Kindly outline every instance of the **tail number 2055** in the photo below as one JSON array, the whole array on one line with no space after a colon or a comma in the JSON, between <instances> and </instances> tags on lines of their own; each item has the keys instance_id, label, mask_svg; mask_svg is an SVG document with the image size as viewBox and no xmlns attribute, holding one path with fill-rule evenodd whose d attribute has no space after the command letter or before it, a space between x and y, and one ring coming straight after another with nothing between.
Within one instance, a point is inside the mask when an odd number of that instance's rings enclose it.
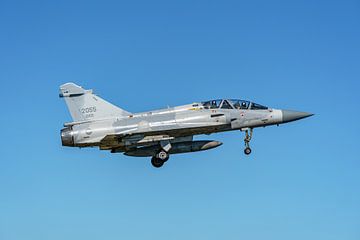
<instances>
[{"instance_id":1,"label":"tail number 2055","mask_svg":"<svg viewBox=\"0 0 360 240\"><path fill-rule=\"evenodd\" d=\"M91 107L81 108L80 110L83 115L84 113L86 118L87 118L95 116L92 114L96 112L96 107L94 106Z\"/></svg>"}]
</instances>

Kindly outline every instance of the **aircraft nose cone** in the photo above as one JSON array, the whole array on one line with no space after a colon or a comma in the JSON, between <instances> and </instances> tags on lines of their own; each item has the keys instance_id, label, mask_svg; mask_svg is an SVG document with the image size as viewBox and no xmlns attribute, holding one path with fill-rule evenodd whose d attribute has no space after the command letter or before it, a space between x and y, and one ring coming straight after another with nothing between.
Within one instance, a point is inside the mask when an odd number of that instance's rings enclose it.
<instances>
[{"instance_id":1,"label":"aircraft nose cone","mask_svg":"<svg viewBox=\"0 0 360 240\"><path fill-rule=\"evenodd\" d=\"M304 112L295 111L287 110L282 110L282 122L285 123L298 120L301 119L309 117L315 114Z\"/></svg>"}]
</instances>

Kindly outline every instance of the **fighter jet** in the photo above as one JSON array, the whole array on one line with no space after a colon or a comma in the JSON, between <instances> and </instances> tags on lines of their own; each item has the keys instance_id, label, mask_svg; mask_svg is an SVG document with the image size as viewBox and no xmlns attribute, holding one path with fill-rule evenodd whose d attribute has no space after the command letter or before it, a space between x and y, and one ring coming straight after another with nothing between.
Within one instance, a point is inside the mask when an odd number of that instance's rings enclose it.
<instances>
[{"instance_id":1,"label":"fighter jet","mask_svg":"<svg viewBox=\"0 0 360 240\"><path fill-rule=\"evenodd\" d=\"M101 150L108 150L112 153L123 153L128 156L141 157L151 157L151 162L154 167L158 168L168 161L170 154L194 152L208 150L222 145L220 141L208 140L193 140L194 135L210 134L227 131L239 130L245 133L244 142L244 152L247 156L251 153L250 142L255 128L286 123L312 116L311 113L270 108L250 101L237 99L219 99L195 103L146 112L132 113L124 110L106 101L94 94L92 90L86 90L73 83L67 83L60 86L60 97L64 98L73 121L65 124L61 132L62 145L70 147L97 147Z\"/></svg>"}]
</instances>

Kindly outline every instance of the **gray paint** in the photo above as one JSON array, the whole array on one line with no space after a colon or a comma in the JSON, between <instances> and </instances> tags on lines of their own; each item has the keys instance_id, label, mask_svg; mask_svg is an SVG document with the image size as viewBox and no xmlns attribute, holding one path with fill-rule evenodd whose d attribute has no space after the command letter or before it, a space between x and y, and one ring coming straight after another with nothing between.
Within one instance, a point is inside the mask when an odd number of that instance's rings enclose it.
<instances>
[{"instance_id":1,"label":"gray paint","mask_svg":"<svg viewBox=\"0 0 360 240\"><path fill-rule=\"evenodd\" d=\"M281 110L269 108L267 109L251 109L253 105L252 102L248 109L236 109L229 100L232 109L208 109L201 103L196 103L148 112L136 113L131 113L111 104L94 94L92 90L85 90L76 84L70 83L60 86L60 97L64 98L74 122L64 124L67 127L61 131L62 142L64 146L81 147L98 147L103 150L110 150L113 152L128 152L128 155L132 155L136 149L140 150L145 147L152 150L150 152L161 149L161 143L177 143L177 146L182 146L181 143L187 144L192 141L193 135L206 134L210 134L223 131L239 130L280 124L311 116L309 113ZM175 148L169 152L179 153Z\"/></svg>"},{"instance_id":2,"label":"gray paint","mask_svg":"<svg viewBox=\"0 0 360 240\"><path fill-rule=\"evenodd\" d=\"M302 119L308 117L312 116L313 114L305 112L301 112L288 110L282 110L282 122L285 123Z\"/></svg>"}]
</instances>

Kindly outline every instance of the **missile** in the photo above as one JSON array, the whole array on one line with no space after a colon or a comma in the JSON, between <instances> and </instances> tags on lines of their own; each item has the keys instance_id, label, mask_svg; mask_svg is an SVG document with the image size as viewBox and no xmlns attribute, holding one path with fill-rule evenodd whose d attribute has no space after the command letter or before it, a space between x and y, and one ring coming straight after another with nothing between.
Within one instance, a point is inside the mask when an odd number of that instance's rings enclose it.
<instances>
[{"instance_id":1,"label":"missile","mask_svg":"<svg viewBox=\"0 0 360 240\"><path fill-rule=\"evenodd\" d=\"M218 146L222 145L222 142L216 141L203 140L201 141L192 141L173 143L170 145L172 146L170 150L169 149L169 154L185 153L190 152L194 152L207 150L218 147ZM155 146L143 147L137 148L133 150L128 151L124 153L125 155L130 156L142 157L153 156L159 151L159 147L160 146L156 145Z\"/></svg>"}]
</instances>

